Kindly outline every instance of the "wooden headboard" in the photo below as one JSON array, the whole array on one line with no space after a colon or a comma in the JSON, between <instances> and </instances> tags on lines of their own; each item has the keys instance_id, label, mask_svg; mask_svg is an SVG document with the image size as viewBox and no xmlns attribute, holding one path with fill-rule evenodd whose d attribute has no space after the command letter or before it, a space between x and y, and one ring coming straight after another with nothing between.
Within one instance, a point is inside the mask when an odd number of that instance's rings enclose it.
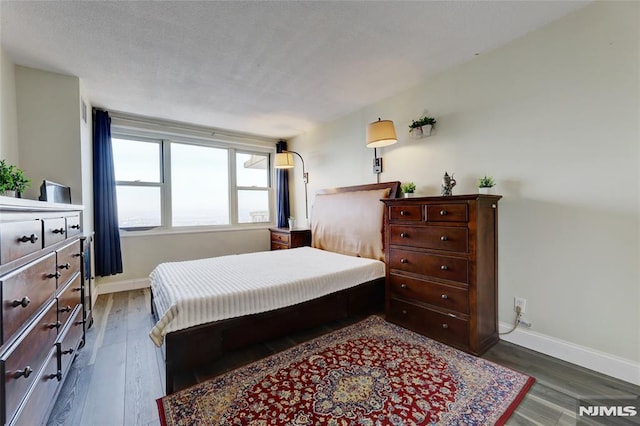
<instances>
[{"instance_id":1,"label":"wooden headboard","mask_svg":"<svg viewBox=\"0 0 640 426\"><path fill-rule=\"evenodd\" d=\"M380 199L385 198L397 198L399 191L399 182L389 182L385 183L362 185L322 190L317 192L312 212L312 247L352 256L365 257L384 261L384 220L385 208Z\"/></svg>"},{"instance_id":2,"label":"wooden headboard","mask_svg":"<svg viewBox=\"0 0 640 426\"><path fill-rule=\"evenodd\" d=\"M345 192L374 190L389 188L390 192L389 198L400 198L400 181L392 181L388 182L373 184L367 184L354 186L323 189L318 190L315 194L329 194Z\"/></svg>"}]
</instances>

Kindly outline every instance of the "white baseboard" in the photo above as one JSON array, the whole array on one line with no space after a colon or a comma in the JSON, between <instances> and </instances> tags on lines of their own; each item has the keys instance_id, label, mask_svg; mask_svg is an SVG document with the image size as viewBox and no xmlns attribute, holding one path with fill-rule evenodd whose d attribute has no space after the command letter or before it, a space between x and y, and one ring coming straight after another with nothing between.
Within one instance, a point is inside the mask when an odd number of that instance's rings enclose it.
<instances>
[{"instance_id":1,"label":"white baseboard","mask_svg":"<svg viewBox=\"0 0 640 426\"><path fill-rule=\"evenodd\" d=\"M501 339L524 347L571 363L640 386L640 363L636 362L593 349L529 330L518 328L512 333L501 336ZM100 284L96 286L98 295L145 288L149 288L150 284L149 280L145 278ZM500 323L500 332L506 332L512 328L512 324Z\"/></svg>"},{"instance_id":2,"label":"white baseboard","mask_svg":"<svg viewBox=\"0 0 640 426\"><path fill-rule=\"evenodd\" d=\"M137 279L114 282L104 283L95 286L98 294L99 295L119 292L133 290L150 287L150 282L148 278L141 279Z\"/></svg>"},{"instance_id":3,"label":"white baseboard","mask_svg":"<svg viewBox=\"0 0 640 426\"><path fill-rule=\"evenodd\" d=\"M501 339L527 348L580 366L636 385L640 385L640 363L576 344L518 327L514 332L500 337ZM506 332L512 328L512 324L500 323L500 332Z\"/></svg>"}]
</instances>

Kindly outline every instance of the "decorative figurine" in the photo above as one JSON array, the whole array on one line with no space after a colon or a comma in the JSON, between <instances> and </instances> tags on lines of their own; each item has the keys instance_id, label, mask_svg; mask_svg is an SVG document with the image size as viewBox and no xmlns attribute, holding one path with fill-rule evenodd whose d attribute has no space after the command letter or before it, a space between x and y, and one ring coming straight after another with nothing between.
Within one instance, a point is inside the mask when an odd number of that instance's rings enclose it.
<instances>
[{"instance_id":1,"label":"decorative figurine","mask_svg":"<svg viewBox=\"0 0 640 426\"><path fill-rule=\"evenodd\" d=\"M450 177L447 172L444 173L441 189L441 195L444 196L449 196L453 195L452 192L453 188L456 184L457 183L455 179L453 177L453 172Z\"/></svg>"}]
</instances>

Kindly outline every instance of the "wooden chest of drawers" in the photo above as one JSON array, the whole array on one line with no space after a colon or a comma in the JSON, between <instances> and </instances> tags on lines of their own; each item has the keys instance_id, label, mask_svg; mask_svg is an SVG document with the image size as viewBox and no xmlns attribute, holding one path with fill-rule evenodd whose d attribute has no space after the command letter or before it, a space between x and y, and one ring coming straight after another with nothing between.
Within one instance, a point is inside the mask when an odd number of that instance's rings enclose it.
<instances>
[{"instance_id":1,"label":"wooden chest of drawers","mask_svg":"<svg viewBox=\"0 0 640 426\"><path fill-rule=\"evenodd\" d=\"M271 238L271 250L287 249L306 246L311 246L311 231L308 229L295 229L291 230L288 228L270 228Z\"/></svg>"},{"instance_id":2,"label":"wooden chest of drawers","mask_svg":"<svg viewBox=\"0 0 640 426\"><path fill-rule=\"evenodd\" d=\"M445 197L427 197L384 200L387 210L385 229L385 239L387 271L386 298L386 316L388 320L473 354L480 355L498 341L497 295L497 260L498 244L497 229L499 196L489 195L461 195Z\"/></svg>"},{"instance_id":3,"label":"wooden chest of drawers","mask_svg":"<svg viewBox=\"0 0 640 426\"><path fill-rule=\"evenodd\" d=\"M45 422L74 357L84 338L83 294L84 290L83 268L84 262L80 222L81 206L66 205L0 197L0 284L2 299L0 310L0 370L4 379L0 386L0 424L40 424Z\"/></svg>"}]
</instances>

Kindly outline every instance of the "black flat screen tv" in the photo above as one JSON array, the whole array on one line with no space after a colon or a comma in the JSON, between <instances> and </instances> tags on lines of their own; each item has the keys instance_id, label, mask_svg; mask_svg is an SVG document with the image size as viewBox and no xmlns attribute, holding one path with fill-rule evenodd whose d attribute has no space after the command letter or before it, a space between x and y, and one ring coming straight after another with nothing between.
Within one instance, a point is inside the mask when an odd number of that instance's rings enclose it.
<instances>
[{"instance_id":1,"label":"black flat screen tv","mask_svg":"<svg viewBox=\"0 0 640 426\"><path fill-rule=\"evenodd\" d=\"M40 195L39 200L42 201L59 203L70 204L71 202L71 194L70 187L60 184L46 180L44 180L40 187Z\"/></svg>"}]
</instances>

